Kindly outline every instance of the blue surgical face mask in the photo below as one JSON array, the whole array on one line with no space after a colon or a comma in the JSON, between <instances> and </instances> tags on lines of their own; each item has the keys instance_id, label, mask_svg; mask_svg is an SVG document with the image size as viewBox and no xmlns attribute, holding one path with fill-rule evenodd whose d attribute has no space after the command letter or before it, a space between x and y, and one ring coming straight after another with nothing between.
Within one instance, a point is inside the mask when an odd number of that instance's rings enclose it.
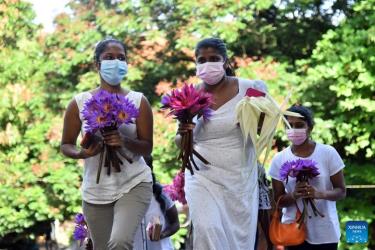
<instances>
[{"instance_id":1,"label":"blue surgical face mask","mask_svg":"<svg viewBox=\"0 0 375 250\"><path fill-rule=\"evenodd\" d=\"M128 67L126 62L117 59L113 60L103 60L101 61L100 70L100 74L103 79L109 84L113 86L119 85L121 81L126 75L128 72Z\"/></svg>"}]
</instances>

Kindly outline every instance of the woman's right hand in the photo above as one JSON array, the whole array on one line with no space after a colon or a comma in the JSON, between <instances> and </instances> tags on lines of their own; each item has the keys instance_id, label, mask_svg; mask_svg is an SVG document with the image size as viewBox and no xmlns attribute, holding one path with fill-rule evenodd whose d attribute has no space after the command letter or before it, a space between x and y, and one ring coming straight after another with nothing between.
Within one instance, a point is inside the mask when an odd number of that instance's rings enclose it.
<instances>
[{"instance_id":1,"label":"woman's right hand","mask_svg":"<svg viewBox=\"0 0 375 250\"><path fill-rule=\"evenodd\" d=\"M180 134L186 133L193 130L195 128L195 124L193 123L188 123L190 124L184 123L179 123L179 125L177 133Z\"/></svg>"},{"instance_id":2,"label":"woman's right hand","mask_svg":"<svg viewBox=\"0 0 375 250\"><path fill-rule=\"evenodd\" d=\"M81 149L80 154L81 157L80 158L84 159L92 157L96 155L101 152L103 147L103 143L101 142L94 142L96 143L92 143L87 149L83 148Z\"/></svg>"},{"instance_id":3,"label":"woman's right hand","mask_svg":"<svg viewBox=\"0 0 375 250\"><path fill-rule=\"evenodd\" d=\"M193 123L188 124L184 123L179 123L179 124L176 136L175 137L175 143L179 149L180 147L181 149L181 141L182 137L181 135L188 133L188 132L193 130L195 128L195 124Z\"/></svg>"},{"instance_id":4,"label":"woman's right hand","mask_svg":"<svg viewBox=\"0 0 375 250\"><path fill-rule=\"evenodd\" d=\"M308 188L308 186L307 182L297 182L295 188L295 190L291 193L292 197L296 200L304 196L305 196L307 188Z\"/></svg>"}]
</instances>

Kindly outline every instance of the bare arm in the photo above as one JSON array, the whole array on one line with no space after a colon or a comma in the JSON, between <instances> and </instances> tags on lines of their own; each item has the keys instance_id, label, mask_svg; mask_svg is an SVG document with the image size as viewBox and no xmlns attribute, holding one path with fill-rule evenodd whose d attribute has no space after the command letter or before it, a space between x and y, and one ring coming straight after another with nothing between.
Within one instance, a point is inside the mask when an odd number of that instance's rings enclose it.
<instances>
[{"instance_id":1,"label":"bare arm","mask_svg":"<svg viewBox=\"0 0 375 250\"><path fill-rule=\"evenodd\" d=\"M269 250L273 250L273 244L270 239L269 235L270 219L270 210L265 210L262 209L258 210L258 223L260 224L262 231L263 229L263 234L266 239L267 243L267 249Z\"/></svg>"},{"instance_id":2,"label":"bare arm","mask_svg":"<svg viewBox=\"0 0 375 250\"><path fill-rule=\"evenodd\" d=\"M79 116L79 110L76 101L72 100L69 104L66 111L64 118L63 132L62 137L61 143L60 150L65 156L75 159L84 159L95 155L99 153L101 149L101 143L94 143L87 149L77 149L76 144L77 138L81 129L81 122Z\"/></svg>"},{"instance_id":3,"label":"bare arm","mask_svg":"<svg viewBox=\"0 0 375 250\"><path fill-rule=\"evenodd\" d=\"M162 233L161 234L161 239L168 237L174 234L179 230L180 226L179 220L178 217L178 212L176 206L174 205L173 207L169 208L166 212L166 226Z\"/></svg>"},{"instance_id":4,"label":"bare arm","mask_svg":"<svg viewBox=\"0 0 375 250\"><path fill-rule=\"evenodd\" d=\"M330 177L332 184L333 188L332 190L318 191L312 186L306 183L297 183L295 190L291 193L287 194L285 192L284 186L282 182L274 179L272 179L272 183L274 192L274 198L276 201L282 196L280 203L280 207L286 207L294 204L295 200L299 198L304 198L321 199L335 201L342 199L346 197L346 190L344 176L342 171L339 171L338 173Z\"/></svg>"},{"instance_id":5,"label":"bare arm","mask_svg":"<svg viewBox=\"0 0 375 250\"><path fill-rule=\"evenodd\" d=\"M107 132L103 134L105 143L110 146L125 147L132 152L139 155L146 156L150 155L152 151L153 143L153 117L151 108L149 103L145 97L143 97L140 105L140 109L139 116L136 120L137 130L137 139L132 139L126 136L121 135L118 131L113 131Z\"/></svg>"},{"instance_id":6,"label":"bare arm","mask_svg":"<svg viewBox=\"0 0 375 250\"><path fill-rule=\"evenodd\" d=\"M295 202L295 200L292 194L289 194L285 193L285 188L283 182L280 181L275 179L272 179L272 185L274 192L274 200L277 202L280 197L282 197L279 204L280 207L287 207L293 205Z\"/></svg>"},{"instance_id":7,"label":"bare arm","mask_svg":"<svg viewBox=\"0 0 375 250\"><path fill-rule=\"evenodd\" d=\"M332 184L333 188L332 190L318 191L312 186L308 185L307 187L307 191L308 191L310 195L306 195L302 198L312 198L328 200L333 201L335 201L346 198L346 190L344 177L342 169L341 171L330 177L330 180Z\"/></svg>"},{"instance_id":8,"label":"bare arm","mask_svg":"<svg viewBox=\"0 0 375 250\"><path fill-rule=\"evenodd\" d=\"M183 124L179 123L179 125L177 133L175 137L175 143L179 149L180 147L181 149L181 134L186 133L190 130L193 130L195 128L195 124Z\"/></svg>"}]
</instances>

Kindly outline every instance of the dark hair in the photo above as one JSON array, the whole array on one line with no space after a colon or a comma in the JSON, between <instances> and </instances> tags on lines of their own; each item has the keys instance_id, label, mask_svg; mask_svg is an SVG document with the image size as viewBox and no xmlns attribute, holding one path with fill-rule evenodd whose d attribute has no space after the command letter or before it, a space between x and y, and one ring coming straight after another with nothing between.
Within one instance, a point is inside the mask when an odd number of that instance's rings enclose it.
<instances>
[{"instance_id":1,"label":"dark hair","mask_svg":"<svg viewBox=\"0 0 375 250\"><path fill-rule=\"evenodd\" d=\"M307 123L309 128L313 128L314 126L314 120L312 111L308 108L308 107L297 104L295 104L286 110L293 112L298 113L304 117L300 119L303 119Z\"/></svg>"},{"instance_id":2,"label":"dark hair","mask_svg":"<svg viewBox=\"0 0 375 250\"><path fill-rule=\"evenodd\" d=\"M152 173L153 185L153 193L156 200L159 204L162 212L165 213L166 211L166 202L165 200L167 199L163 193L162 190L163 190L163 186L159 183L156 180L155 174L153 172L153 159L151 155L147 156L144 156L144 159L146 163L150 168Z\"/></svg>"},{"instance_id":3,"label":"dark hair","mask_svg":"<svg viewBox=\"0 0 375 250\"><path fill-rule=\"evenodd\" d=\"M116 39L112 38L106 38L98 43L95 48L94 57L94 61L98 63L99 61L100 55L104 52L107 47L109 43L116 43L122 46L125 52L126 55L127 53L126 45L122 42Z\"/></svg>"},{"instance_id":4,"label":"dark hair","mask_svg":"<svg viewBox=\"0 0 375 250\"><path fill-rule=\"evenodd\" d=\"M227 54L227 49L225 44L224 41L218 38L207 38L203 40L201 40L196 46L195 51L195 55L197 58L200 49L205 48L212 48L216 50L220 55L224 57L224 60L228 62L228 66L226 69L226 75L229 76L235 76L235 71L232 65L231 64Z\"/></svg>"}]
</instances>

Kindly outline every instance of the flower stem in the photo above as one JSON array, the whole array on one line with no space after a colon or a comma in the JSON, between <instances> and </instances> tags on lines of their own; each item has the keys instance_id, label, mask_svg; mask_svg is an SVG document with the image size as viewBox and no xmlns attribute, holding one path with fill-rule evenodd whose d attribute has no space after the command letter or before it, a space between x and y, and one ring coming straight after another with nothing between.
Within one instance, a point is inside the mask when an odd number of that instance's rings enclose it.
<instances>
[{"instance_id":1,"label":"flower stem","mask_svg":"<svg viewBox=\"0 0 375 250\"><path fill-rule=\"evenodd\" d=\"M185 140L185 144L183 148L184 152L183 157L183 167L189 169L192 175L194 174L193 170L189 161L189 157L190 145L191 141L190 140L190 132L184 134L185 138L186 136Z\"/></svg>"},{"instance_id":2,"label":"flower stem","mask_svg":"<svg viewBox=\"0 0 375 250\"><path fill-rule=\"evenodd\" d=\"M107 147L106 162L107 171L107 175L110 176L111 170L111 159L110 161L111 157L111 152L108 147L109 146L105 146Z\"/></svg>"},{"instance_id":3,"label":"flower stem","mask_svg":"<svg viewBox=\"0 0 375 250\"><path fill-rule=\"evenodd\" d=\"M200 160L205 164L210 164L205 158L194 149L193 150L193 154Z\"/></svg>"},{"instance_id":4,"label":"flower stem","mask_svg":"<svg viewBox=\"0 0 375 250\"><path fill-rule=\"evenodd\" d=\"M323 218L324 216L324 214L323 214L319 211L317 207L314 199L309 199L311 206L315 216L319 215L319 216Z\"/></svg>"},{"instance_id":5,"label":"flower stem","mask_svg":"<svg viewBox=\"0 0 375 250\"><path fill-rule=\"evenodd\" d=\"M307 203L306 199L302 199L303 203L303 210L301 216L298 220L297 222L299 225L299 229L304 222L305 222L307 214Z\"/></svg>"},{"instance_id":6,"label":"flower stem","mask_svg":"<svg viewBox=\"0 0 375 250\"><path fill-rule=\"evenodd\" d=\"M101 173L103 162L103 158L106 154L106 147L103 147L105 148L101 151L100 156L99 165L97 175L96 182L98 185L100 178Z\"/></svg>"}]
</instances>

